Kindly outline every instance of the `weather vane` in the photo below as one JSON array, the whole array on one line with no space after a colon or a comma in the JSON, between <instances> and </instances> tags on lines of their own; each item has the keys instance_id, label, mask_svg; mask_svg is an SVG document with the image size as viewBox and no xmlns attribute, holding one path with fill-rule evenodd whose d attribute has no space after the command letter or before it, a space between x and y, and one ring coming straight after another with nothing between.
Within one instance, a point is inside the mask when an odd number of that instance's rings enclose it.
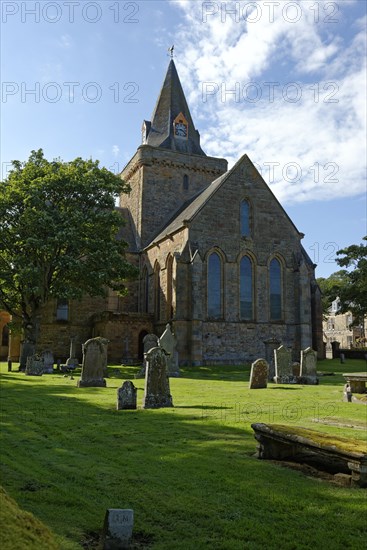
<instances>
[{"instance_id":1,"label":"weather vane","mask_svg":"<svg viewBox=\"0 0 367 550\"><path fill-rule=\"evenodd\" d=\"M172 45L169 49L168 47L168 51L171 58L172 60L174 57L174 45Z\"/></svg>"}]
</instances>

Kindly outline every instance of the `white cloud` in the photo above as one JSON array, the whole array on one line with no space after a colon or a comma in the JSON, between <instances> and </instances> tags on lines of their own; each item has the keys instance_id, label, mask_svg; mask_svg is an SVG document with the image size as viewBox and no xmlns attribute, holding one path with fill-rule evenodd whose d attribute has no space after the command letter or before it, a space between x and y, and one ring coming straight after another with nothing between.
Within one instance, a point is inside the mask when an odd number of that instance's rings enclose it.
<instances>
[{"instance_id":1,"label":"white cloud","mask_svg":"<svg viewBox=\"0 0 367 550\"><path fill-rule=\"evenodd\" d=\"M70 48L72 45L72 40L70 35L66 34L63 34L58 42L58 44L61 48L66 49Z\"/></svg>"},{"instance_id":2,"label":"white cloud","mask_svg":"<svg viewBox=\"0 0 367 550\"><path fill-rule=\"evenodd\" d=\"M236 16L223 13L220 2L205 3L219 9L215 14L203 13L202 3L188 2L174 3L183 13L186 23L180 26L176 41L178 55L177 66L198 128L201 132L203 149L210 155L227 157L231 165L244 153L261 166L264 178L283 203L357 195L364 192L366 116L365 96L366 82L365 51L365 21L363 17L346 29L341 9L349 10L353 2L338 4L338 12L332 13L328 2L312 3L300 0L299 11L282 12L284 3L274 7L274 18L264 2L258 2L261 15L259 20L251 24L244 20L243 15L247 2L225 3L240 10ZM212 82L211 95L202 96L203 84ZM274 182L265 163L280 163L274 167ZM278 82L274 89L274 98L265 82ZM288 20L299 16L299 20L293 23ZM261 94L257 100L251 101L257 93ZM236 90L238 95L231 94L229 90Z\"/></svg>"},{"instance_id":3,"label":"white cloud","mask_svg":"<svg viewBox=\"0 0 367 550\"><path fill-rule=\"evenodd\" d=\"M118 145L113 145L112 150L112 155L113 153L114 157L117 157L119 154L120 150Z\"/></svg>"}]
</instances>

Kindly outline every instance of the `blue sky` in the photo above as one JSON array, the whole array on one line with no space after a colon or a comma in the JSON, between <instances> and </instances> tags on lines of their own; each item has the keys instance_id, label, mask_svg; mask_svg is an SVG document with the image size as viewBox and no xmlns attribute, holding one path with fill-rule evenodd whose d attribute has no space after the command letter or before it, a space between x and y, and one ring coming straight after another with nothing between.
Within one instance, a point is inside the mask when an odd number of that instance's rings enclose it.
<instances>
[{"instance_id":1,"label":"blue sky","mask_svg":"<svg viewBox=\"0 0 367 550\"><path fill-rule=\"evenodd\" d=\"M43 148L47 157L70 160L78 156L99 159L101 164L118 173L140 145L142 119L150 119L168 64L167 47L175 45L175 62L206 154L228 158L230 166L247 152L300 231L305 232L304 247L317 266L317 275L325 277L340 268L334 262L336 249L359 242L366 233L366 38L366 4L363 0L321 1L301 0L296 2L278 1L201 2L197 1L110 1L1 1L1 165L3 178L12 159L25 160L32 149Z\"/></svg>"}]
</instances>

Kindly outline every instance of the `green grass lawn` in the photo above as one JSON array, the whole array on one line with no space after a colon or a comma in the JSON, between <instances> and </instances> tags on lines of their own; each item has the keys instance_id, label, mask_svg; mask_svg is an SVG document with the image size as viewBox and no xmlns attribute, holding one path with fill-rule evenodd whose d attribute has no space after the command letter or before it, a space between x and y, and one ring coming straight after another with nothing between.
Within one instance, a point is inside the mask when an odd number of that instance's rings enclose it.
<instances>
[{"instance_id":1,"label":"green grass lawn","mask_svg":"<svg viewBox=\"0 0 367 550\"><path fill-rule=\"evenodd\" d=\"M182 369L182 377L170 381L174 409L116 411L116 391L125 379L132 379L139 367L110 367L107 388L76 388L78 373L74 374L74 380L59 374L29 377L17 372L7 372L6 363L1 364L2 387L1 392L1 482L7 492L23 509L31 512L54 532L61 549L95 548L107 508L133 508L135 516L133 548L151 548L155 550L222 550L267 549L286 550L363 548L366 535L366 490L343 488L254 457L256 442L250 425L254 422L286 424L308 428L365 442L367 406L342 402L343 372L366 371L365 361L349 360L343 366L336 360L319 362L319 372L334 372L334 376L322 376L319 386L269 385L267 389L248 390L249 367L197 367ZM139 408L143 397L144 379L137 379Z\"/></svg>"}]
</instances>

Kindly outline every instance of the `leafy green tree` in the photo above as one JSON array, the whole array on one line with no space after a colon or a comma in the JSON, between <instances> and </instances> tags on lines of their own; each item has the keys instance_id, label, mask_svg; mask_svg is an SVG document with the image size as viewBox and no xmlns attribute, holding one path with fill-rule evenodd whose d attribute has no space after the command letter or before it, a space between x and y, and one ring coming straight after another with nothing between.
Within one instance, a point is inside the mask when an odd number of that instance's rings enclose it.
<instances>
[{"instance_id":1,"label":"leafy green tree","mask_svg":"<svg viewBox=\"0 0 367 550\"><path fill-rule=\"evenodd\" d=\"M347 270L340 270L330 275L328 278L318 278L317 282L320 288L322 295L322 306L324 318L328 315L331 304L340 294L341 288L346 282L348 274Z\"/></svg>"},{"instance_id":2,"label":"leafy green tree","mask_svg":"<svg viewBox=\"0 0 367 550\"><path fill-rule=\"evenodd\" d=\"M350 267L354 268L346 274L345 279L340 289L339 295L340 301L340 314L349 311L353 314L354 320L354 324L363 324L363 320L367 314L367 245L363 243L359 245L351 245L341 250L337 251L337 255L341 257L336 260L340 266ZM367 242L367 236L362 239Z\"/></svg>"},{"instance_id":3,"label":"leafy green tree","mask_svg":"<svg viewBox=\"0 0 367 550\"><path fill-rule=\"evenodd\" d=\"M0 306L21 322L25 339L35 348L39 335L42 308L50 298L63 299L80 299L83 295L104 296L108 287L120 293L125 293L124 280L135 276L135 270L124 257L126 242L115 238L124 221L118 211L114 208L116 195L129 190L120 177L99 166L99 161L85 160L78 158L70 162L64 162L59 159L48 161L44 156L43 150L32 151L27 162L12 161L12 169L0 188Z\"/></svg>"},{"instance_id":4,"label":"leafy green tree","mask_svg":"<svg viewBox=\"0 0 367 550\"><path fill-rule=\"evenodd\" d=\"M362 243L359 245L353 245L349 246L344 249L337 251L337 255L342 257L337 258L336 261L341 267L353 268L349 270L343 269L334 273L327 278L318 278L317 281L320 287L322 294L322 300L323 312L325 316L327 315L332 301L339 297L340 299L340 308L337 313L342 313L351 312L353 316L353 325L363 325L363 320L367 314L367 246ZM367 236L362 239L367 242Z\"/></svg>"}]
</instances>

